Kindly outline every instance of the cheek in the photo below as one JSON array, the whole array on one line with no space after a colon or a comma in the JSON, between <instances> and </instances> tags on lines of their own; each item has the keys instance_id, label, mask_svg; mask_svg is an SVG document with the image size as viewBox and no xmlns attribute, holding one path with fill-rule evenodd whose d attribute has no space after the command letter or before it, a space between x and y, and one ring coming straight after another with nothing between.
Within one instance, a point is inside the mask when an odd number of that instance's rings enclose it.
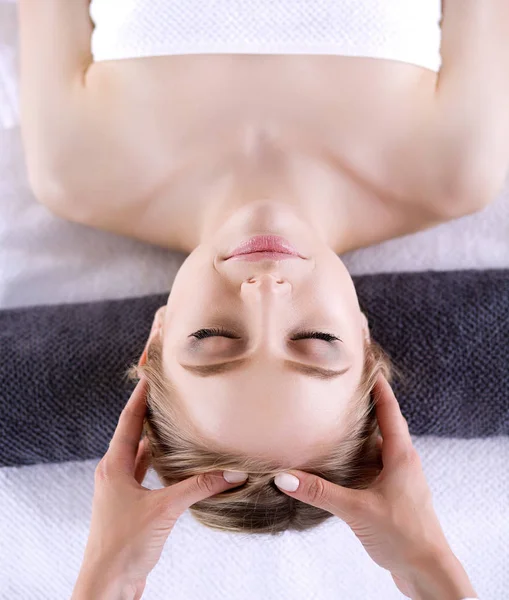
<instances>
[{"instance_id":1,"label":"cheek","mask_svg":"<svg viewBox=\"0 0 509 600\"><path fill-rule=\"evenodd\" d=\"M346 310L350 312L352 316L358 317L360 310L356 290L351 276L343 263L338 258L334 271L334 287L336 292L341 299Z\"/></svg>"},{"instance_id":2,"label":"cheek","mask_svg":"<svg viewBox=\"0 0 509 600\"><path fill-rule=\"evenodd\" d=\"M186 301L194 294L205 285L213 270L213 266L205 256L205 252L198 247L185 259L177 272L172 284L170 294L168 300L168 308Z\"/></svg>"},{"instance_id":3,"label":"cheek","mask_svg":"<svg viewBox=\"0 0 509 600\"><path fill-rule=\"evenodd\" d=\"M343 339L356 347L358 342L362 347L363 332L363 320L355 288L352 279L350 275L342 263L338 264L339 261L328 265L329 269L322 280L320 287L321 300L327 308L328 312L334 316L338 323L341 329L340 334Z\"/></svg>"},{"instance_id":4,"label":"cheek","mask_svg":"<svg viewBox=\"0 0 509 600\"><path fill-rule=\"evenodd\" d=\"M314 282L319 285L320 294L326 298L329 303L336 303L344 309L353 313L360 311L356 292L352 278L343 263L335 256L329 257L320 267L318 281Z\"/></svg>"},{"instance_id":5,"label":"cheek","mask_svg":"<svg viewBox=\"0 0 509 600\"><path fill-rule=\"evenodd\" d=\"M172 320L177 327L181 324L188 326L189 321L198 322L216 306L228 307L228 299L222 288L219 276L212 265L196 261L190 261L181 267L173 283L167 304L167 322Z\"/></svg>"}]
</instances>

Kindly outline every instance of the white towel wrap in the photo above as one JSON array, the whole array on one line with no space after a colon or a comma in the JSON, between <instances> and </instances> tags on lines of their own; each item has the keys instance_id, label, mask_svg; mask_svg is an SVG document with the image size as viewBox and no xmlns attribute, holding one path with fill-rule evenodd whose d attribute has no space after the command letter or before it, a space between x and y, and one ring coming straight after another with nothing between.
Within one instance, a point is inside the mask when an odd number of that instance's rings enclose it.
<instances>
[{"instance_id":1,"label":"white towel wrap","mask_svg":"<svg viewBox=\"0 0 509 600\"><path fill-rule=\"evenodd\" d=\"M183 2L175 0L92 0L90 7L91 18L95 25L92 40L92 52L95 61L165 55L219 53L280 54L320 54L383 58L407 62L438 72L441 64L440 50L441 36L440 22L442 13L440 0L252 0L187 0Z\"/></svg>"}]
</instances>

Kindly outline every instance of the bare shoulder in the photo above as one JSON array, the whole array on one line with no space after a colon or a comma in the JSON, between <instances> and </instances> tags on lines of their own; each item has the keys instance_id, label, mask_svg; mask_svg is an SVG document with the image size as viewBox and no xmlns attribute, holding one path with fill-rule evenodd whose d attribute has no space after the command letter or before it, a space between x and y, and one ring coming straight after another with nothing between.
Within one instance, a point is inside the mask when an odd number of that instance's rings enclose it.
<instances>
[{"instance_id":1,"label":"bare shoulder","mask_svg":"<svg viewBox=\"0 0 509 600\"><path fill-rule=\"evenodd\" d=\"M442 109L438 104L431 108L429 126L424 126L416 114L414 133L411 138L397 145L392 152L378 153L362 171L350 172L340 170L340 175L346 182L339 212L348 214L345 227L338 233L339 242L335 252L341 253L428 229L449 221L484 210L498 195L502 189L509 164L509 154L504 162L495 160L490 164L489 157L496 149L492 148L484 157L478 154L478 147L467 128L459 130L451 141L447 136L449 131ZM432 126L440 129L435 134L430 133Z\"/></svg>"},{"instance_id":2,"label":"bare shoulder","mask_svg":"<svg viewBox=\"0 0 509 600\"><path fill-rule=\"evenodd\" d=\"M503 122L493 117L493 107L487 93L478 98L468 84L468 66L459 67L453 52L444 58L445 70L439 74L386 60L333 57L323 60L278 57L267 61L238 56L226 60L207 57L137 59L91 64L82 87L77 88L54 132L59 148L49 176L45 203L59 215L85 224L174 249L188 247L200 174L212 170L219 143L225 146L230 134L233 140L240 123L278 123L288 131L298 132L326 153L337 172L339 210L347 214L346 249L357 248L424 229L483 208L496 195L509 152L509 135L503 136L494 126ZM232 157L239 148L232 142Z\"/></svg>"},{"instance_id":3,"label":"bare shoulder","mask_svg":"<svg viewBox=\"0 0 509 600\"><path fill-rule=\"evenodd\" d=\"M398 131L396 136L387 135L385 139L395 142L372 158L363 179L364 188L371 191L352 210L357 211L356 226L350 236L350 248L363 246L430 227L437 224L482 210L500 194L509 171L509 28L509 4L504 0L489 0L481 3L474 0L444 0L443 5L442 34L442 66L434 85L425 82L404 105L415 107L409 116L406 108L386 120L388 131ZM407 117L406 121L399 119L399 114Z\"/></svg>"},{"instance_id":4,"label":"bare shoulder","mask_svg":"<svg viewBox=\"0 0 509 600\"><path fill-rule=\"evenodd\" d=\"M469 30L476 31L473 15L477 10L471 10L472 20L466 20L464 13L452 23L453 10L446 13L448 26L445 30L443 65L436 87L418 94L412 104L417 108L400 130L397 120L393 125L398 134L391 139L397 141L389 147L379 145L380 151L372 157L359 180L364 193L356 198L352 195L347 201L354 225L344 234L348 250L369 245L429 228L445 222L481 211L497 198L509 173L509 20L506 26L506 33L495 42L488 32L477 31L478 39L474 45ZM458 4L448 0L449 6ZM500 32L499 25L492 30ZM476 54L470 49L475 46Z\"/></svg>"},{"instance_id":5,"label":"bare shoulder","mask_svg":"<svg viewBox=\"0 0 509 600\"><path fill-rule=\"evenodd\" d=\"M59 113L47 116L45 131L34 140L35 134L28 123L25 135L30 144L29 178L35 197L56 215L71 221L167 247L175 247L171 232L175 223L171 213L171 203L163 202L171 185L172 174L179 168L178 158L174 153L175 144L165 128L165 120L155 126L153 113L148 105L139 105L138 98L127 95L125 85L108 63L91 63L82 81L76 82ZM155 201L159 212L154 214Z\"/></svg>"}]
</instances>

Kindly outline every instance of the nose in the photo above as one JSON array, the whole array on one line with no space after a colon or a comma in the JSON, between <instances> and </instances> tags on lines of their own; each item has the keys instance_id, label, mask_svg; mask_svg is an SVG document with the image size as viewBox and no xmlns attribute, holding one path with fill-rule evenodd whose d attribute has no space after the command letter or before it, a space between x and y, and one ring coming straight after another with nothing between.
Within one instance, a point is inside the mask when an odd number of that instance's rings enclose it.
<instances>
[{"instance_id":1,"label":"nose","mask_svg":"<svg viewBox=\"0 0 509 600\"><path fill-rule=\"evenodd\" d=\"M291 297L292 286L289 281L277 274L262 273L245 279L241 285L241 294L248 319L252 347L256 349L255 352L277 352L280 344L282 312L288 310L288 302L283 301Z\"/></svg>"},{"instance_id":2,"label":"nose","mask_svg":"<svg viewBox=\"0 0 509 600\"><path fill-rule=\"evenodd\" d=\"M292 287L289 281L282 277L271 273L265 273L258 275L247 278L242 284L241 289L242 295L246 296L260 295L264 296L268 295L272 296L272 295L280 297L288 295Z\"/></svg>"}]
</instances>

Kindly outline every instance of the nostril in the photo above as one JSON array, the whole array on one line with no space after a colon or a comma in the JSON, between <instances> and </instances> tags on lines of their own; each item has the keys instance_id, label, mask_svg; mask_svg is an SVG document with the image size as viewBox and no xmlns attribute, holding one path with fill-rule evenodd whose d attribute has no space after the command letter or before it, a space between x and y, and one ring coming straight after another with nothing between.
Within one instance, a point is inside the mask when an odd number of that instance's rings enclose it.
<instances>
[{"instance_id":1,"label":"nostril","mask_svg":"<svg viewBox=\"0 0 509 600\"><path fill-rule=\"evenodd\" d=\"M251 277L245 280L245 282L249 284L256 283L257 283L258 279L255 277ZM273 278L277 284L281 285L286 283L286 280L282 279L277 279Z\"/></svg>"}]
</instances>

